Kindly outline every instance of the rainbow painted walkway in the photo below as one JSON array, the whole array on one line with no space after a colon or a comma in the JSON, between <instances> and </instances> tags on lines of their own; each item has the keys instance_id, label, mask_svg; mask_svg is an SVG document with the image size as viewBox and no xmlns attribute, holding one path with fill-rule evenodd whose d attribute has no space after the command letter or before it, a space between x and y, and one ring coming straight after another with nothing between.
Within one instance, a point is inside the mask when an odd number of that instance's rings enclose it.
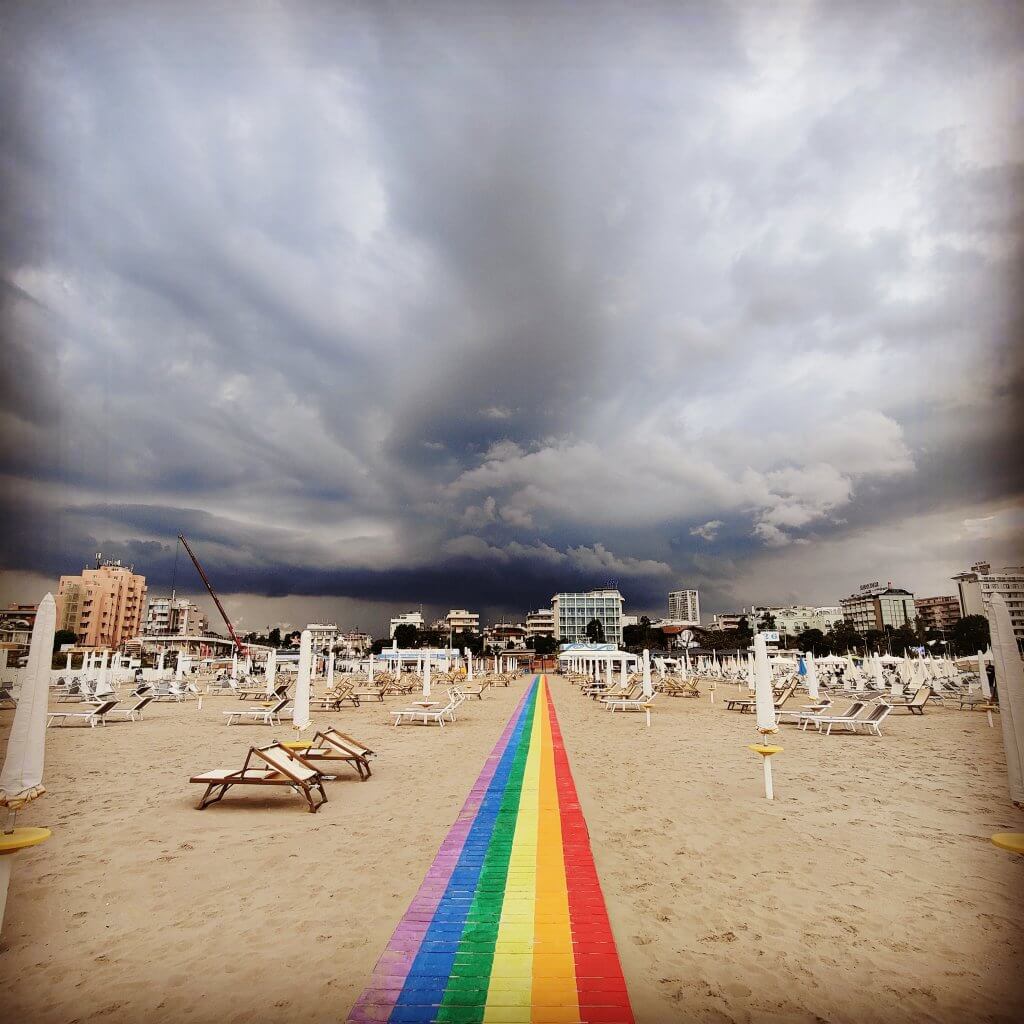
<instances>
[{"instance_id":1,"label":"rainbow painted walkway","mask_svg":"<svg viewBox=\"0 0 1024 1024\"><path fill-rule=\"evenodd\" d=\"M595 866L588 836L545 677L535 679L508 723L419 890L377 964L370 984L347 1018L353 1024L373 1022L499 1022L503 1024L632 1024L634 1019Z\"/></svg>"}]
</instances>

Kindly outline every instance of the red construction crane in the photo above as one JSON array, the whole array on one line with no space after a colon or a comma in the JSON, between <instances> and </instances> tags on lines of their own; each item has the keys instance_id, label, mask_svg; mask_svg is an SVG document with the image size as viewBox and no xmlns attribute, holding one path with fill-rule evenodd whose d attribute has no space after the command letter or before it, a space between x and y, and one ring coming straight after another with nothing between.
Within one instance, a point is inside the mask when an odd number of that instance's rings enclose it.
<instances>
[{"instance_id":1,"label":"red construction crane","mask_svg":"<svg viewBox=\"0 0 1024 1024\"><path fill-rule=\"evenodd\" d=\"M246 649L236 633L221 603L199 561L183 535L179 534L178 539L182 544L188 554L222 617L231 638L239 654L243 656L247 653Z\"/></svg>"}]
</instances>

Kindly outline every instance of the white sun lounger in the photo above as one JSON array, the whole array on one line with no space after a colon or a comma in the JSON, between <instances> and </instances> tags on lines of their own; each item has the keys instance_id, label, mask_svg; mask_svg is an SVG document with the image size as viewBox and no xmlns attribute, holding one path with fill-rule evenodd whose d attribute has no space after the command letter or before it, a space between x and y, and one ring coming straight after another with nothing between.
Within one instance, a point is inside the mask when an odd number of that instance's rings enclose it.
<instances>
[{"instance_id":1,"label":"white sun lounger","mask_svg":"<svg viewBox=\"0 0 1024 1024\"><path fill-rule=\"evenodd\" d=\"M619 699L608 697L602 701L610 712L621 711L644 711L649 708L657 695L657 693L653 693L650 698L642 696L635 698L627 697Z\"/></svg>"},{"instance_id":2,"label":"white sun lounger","mask_svg":"<svg viewBox=\"0 0 1024 1024\"><path fill-rule=\"evenodd\" d=\"M87 711L77 712L50 712L48 716L47 727L58 725L62 727L68 724L68 720L83 719L92 727L104 724L104 718L117 706L118 700L107 700Z\"/></svg>"},{"instance_id":3,"label":"white sun lounger","mask_svg":"<svg viewBox=\"0 0 1024 1024\"><path fill-rule=\"evenodd\" d=\"M866 721L859 717L866 706L864 702L855 702L855 710L849 711L845 714L830 716L826 715L814 716L810 719L816 726L819 732L824 731L826 735L830 735L833 726L840 726L851 732L855 732L858 725ZM806 729L806 723L803 728Z\"/></svg>"},{"instance_id":4,"label":"white sun lounger","mask_svg":"<svg viewBox=\"0 0 1024 1024\"><path fill-rule=\"evenodd\" d=\"M122 716L124 721L134 721L141 720L143 709L155 699L151 696L142 696L133 706L121 708L117 706L108 712L106 717L114 718L116 716Z\"/></svg>"},{"instance_id":5,"label":"white sun lounger","mask_svg":"<svg viewBox=\"0 0 1024 1024\"><path fill-rule=\"evenodd\" d=\"M230 726L244 720L250 724L262 724L267 725L280 724L280 716L288 702L288 698L282 698L270 707L256 709L249 707L223 712L227 717L226 724Z\"/></svg>"},{"instance_id":6,"label":"white sun lounger","mask_svg":"<svg viewBox=\"0 0 1024 1024\"><path fill-rule=\"evenodd\" d=\"M448 704L434 708L410 708L391 712L395 727L407 721L411 723L416 722L424 724L437 724L443 728L446 719L455 722L455 711L458 705L454 697L450 697Z\"/></svg>"}]
</instances>

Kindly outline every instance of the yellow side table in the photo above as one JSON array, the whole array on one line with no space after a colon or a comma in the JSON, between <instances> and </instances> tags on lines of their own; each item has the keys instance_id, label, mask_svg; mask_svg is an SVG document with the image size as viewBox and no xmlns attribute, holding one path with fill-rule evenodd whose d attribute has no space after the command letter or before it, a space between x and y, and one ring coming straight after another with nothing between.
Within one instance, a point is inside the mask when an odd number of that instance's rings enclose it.
<instances>
[{"instance_id":1,"label":"yellow side table","mask_svg":"<svg viewBox=\"0 0 1024 1024\"><path fill-rule=\"evenodd\" d=\"M991 842L998 847L1007 851L1019 854L1024 854L1024 833L999 833L991 836Z\"/></svg>"}]
</instances>

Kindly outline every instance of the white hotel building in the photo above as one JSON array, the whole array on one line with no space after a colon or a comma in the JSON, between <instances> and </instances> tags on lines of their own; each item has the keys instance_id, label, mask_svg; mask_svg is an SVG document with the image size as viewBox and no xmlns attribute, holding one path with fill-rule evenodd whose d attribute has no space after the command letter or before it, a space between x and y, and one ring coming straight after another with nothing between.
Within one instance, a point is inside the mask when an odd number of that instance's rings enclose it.
<instances>
[{"instance_id":1,"label":"white hotel building","mask_svg":"<svg viewBox=\"0 0 1024 1024\"><path fill-rule=\"evenodd\" d=\"M960 605L963 616L974 615L986 615L992 595L999 594L1005 600L1018 646L1024 651L1024 567L1006 567L993 571L990 563L980 562L973 565L970 571L959 574L952 579L958 584Z\"/></svg>"},{"instance_id":2,"label":"white hotel building","mask_svg":"<svg viewBox=\"0 0 1024 1024\"><path fill-rule=\"evenodd\" d=\"M622 619L623 597L618 590L607 589L580 593L559 593L552 598L552 612L556 638L562 643L587 643L586 627L591 620L596 619L602 623L605 642L622 645Z\"/></svg>"}]
</instances>

